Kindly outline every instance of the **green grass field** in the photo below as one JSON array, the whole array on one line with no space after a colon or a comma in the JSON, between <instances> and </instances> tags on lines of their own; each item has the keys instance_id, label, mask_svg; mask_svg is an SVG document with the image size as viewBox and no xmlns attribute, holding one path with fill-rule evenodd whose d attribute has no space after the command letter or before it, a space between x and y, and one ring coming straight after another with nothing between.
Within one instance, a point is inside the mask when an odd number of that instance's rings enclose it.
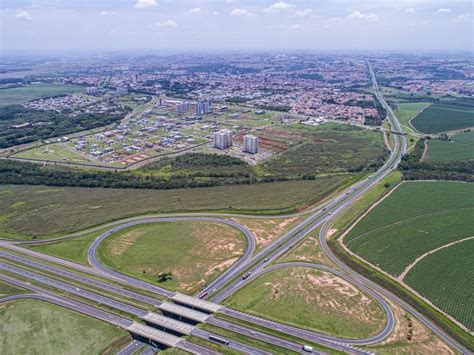
<instances>
[{"instance_id":1,"label":"green grass field","mask_svg":"<svg viewBox=\"0 0 474 355\"><path fill-rule=\"evenodd\" d=\"M264 168L271 172L288 175L315 174L324 174L334 172L342 172L362 170L373 164L381 163L386 158L387 154L382 134L378 132L368 131L346 125L328 123L321 126L292 125L291 132L305 138L306 141L268 159L262 164Z\"/></svg>"},{"instance_id":2,"label":"green grass field","mask_svg":"<svg viewBox=\"0 0 474 355\"><path fill-rule=\"evenodd\" d=\"M384 327L385 317L380 305L345 281L329 273L301 268L274 270L258 278L226 300L225 304L229 307L295 326L322 332L328 334L344 337L364 338L376 333Z\"/></svg>"},{"instance_id":3,"label":"green grass field","mask_svg":"<svg viewBox=\"0 0 474 355\"><path fill-rule=\"evenodd\" d=\"M55 242L45 244L31 245L24 245L33 250L66 259L86 265L88 264L87 255L87 251L90 245L97 237L109 228L104 228L104 229L86 234L82 236Z\"/></svg>"},{"instance_id":4,"label":"green grass field","mask_svg":"<svg viewBox=\"0 0 474 355\"><path fill-rule=\"evenodd\" d=\"M57 144L44 145L37 147L21 151L19 153L12 155L15 157L21 158L42 160L51 161L65 162L80 163L93 164L97 162L70 149L69 149L62 144L55 143Z\"/></svg>"},{"instance_id":5,"label":"green grass field","mask_svg":"<svg viewBox=\"0 0 474 355\"><path fill-rule=\"evenodd\" d=\"M474 295L473 291L474 279L474 240L468 240L443 249L430 255L419 261L411 271L406 276L404 281L437 306L461 322L472 331L474 328Z\"/></svg>"},{"instance_id":6,"label":"green grass field","mask_svg":"<svg viewBox=\"0 0 474 355\"><path fill-rule=\"evenodd\" d=\"M126 332L103 322L87 316L47 303L39 301L22 300L6 303L0 310L0 354L98 354L103 352L111 343L120 338L127 336Z\"/></svg>"},{"instance_id":7,"label":"green grass field","mask_svg":"<svg viewBox=\"0 0 474 355\"><path fill-rule=\"evenodd\" d=\"M264 213L271 214L292 211L319 201L344 183L350 177L346 175L323 177L314 180L294 181L247 185L233 185L218 187L189 189L167 190L84 188L66 188L39 186L7 185L0 186L0 238L30 238L36 236L66 233L102 224L106 222L132 216L155 212L218 210Z\"/></svg>"},{"instance_id":8,"label":"green grass field","mask_svg":"<svg viewBox=\"0 0 474 355\"><path fill-rule=\"evenodd\" d=\"M395 109L394 111L401 125L404 132L408 133L413 132L413 130L410 125L409 121L420 112L432 103L426 102L412 102L406 103L407 102L399 103L395 103Z\"/></svg>"},{"instance_id":9,"label":"green grass field","mask_svg":"<svg viewBox=\"0 0 474 355\"><path fill-rule=\"evenodd\" d=\"M474 126L474 108L464 106L440 104L433 104L413 119L412 122L413 126L418 130L425 133L436 133L467 128Z\"/></svg>"},{"instance_id":10,"label":"green grass field","mask_svg":"<svg viewBox=\"0 0 474 355\"><path fill-rule=\"evenodd\" d=\"M462 239L471 235L474 227L474 184L451 182L408 182L401 185L387 198L361 220L349 233L344 240L345 244L354 252L370 262L391 274L397 276L413 261L419 256L431 250L454 241Z\"/></svg>"},{"instance_id":11,"label":"green grass field","mask_svg":"<svg viewBox=\"0 0 474 355\"><path fill-rule=\"evenodd\" d=\"M431 162L436 162L456 160L467 160L474 159L474 131L470 131L457 134L451 137L451 141L443 141L436 139L432 139L428 141L428 150L426 158L426 161Z\"/></svg>"},{"instance_id":12,"label":"green grass field","mask_svg":"<svg viewBox=\"0 0 474 355\"><path fill-rule=\"evenodd\" d=\"M235 262L244 252L246 243L245 239L239 230L223 224L198 221L194 222L165 222L131 227L118 232L105 240L99 248L99 257L105 264L114 269L159 285L163 287L189 294L193 294L211 281ZM162 282L157 282L157 276L161 273L167 273L172 272L172 279Z\"/></svg>"},{"instance_id":13,"label":"green grass field","mask_svg":"<svg viewBox=\"0 0 474 355\"><path fill-rule=\"evenodd\" d=\"M14 88L4 89L0 90L0 106L5 106L15 104L21 104L28 101L40 98L71 93L75 92L84 91L84 87L72 85L54 84L48 84L45 83L41 84L37 84Z\"/></svg>"}]
</instances>

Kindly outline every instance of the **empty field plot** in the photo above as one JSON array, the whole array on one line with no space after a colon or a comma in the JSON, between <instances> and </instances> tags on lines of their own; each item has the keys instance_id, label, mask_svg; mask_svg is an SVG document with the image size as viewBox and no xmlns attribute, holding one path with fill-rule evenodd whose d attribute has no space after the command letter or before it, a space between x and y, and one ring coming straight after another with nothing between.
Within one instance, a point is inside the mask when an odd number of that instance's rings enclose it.
<instances>
[{"instance_id":1,"label":"empty field plot","mask_svg":"<svg viewBox=\"0 0 474 355\"><path fill-rule=\"evenodd\" d=\"M226 306L287 324L342 337L364 338L375 334L383 328L386 320L385 315L378 303L344 280L329 273L311 269L301 268L290 268L272 271L256 279L225 301Z\"/></svg>"},{"instance_id":2,"label":"empty field plot","mask_svg":"<svg viewBox=\"0 0 474 355\"><path fill-rule=\"evenodd\" d=\"M0 90L0 107L3 106L17 104L21 104L28 101L46 97L66 94L85 90L84 87L80 86L59 84L36 84L19 87Z\"/></svg>"},{"instance_id":3,"label":"empty field plot","mask_svg":"<svg viewBox=\"0 0 474 355\"><path fill-rule=\"evenodd\" d=\"M16 158L31 159L49 161L80 163L93 164L97 162L73 150L67 146L60 143L54 143L56 144L45 145L25 150L12 156Z\"/></svg>"},{"instance_id":4,"label":"empty field plot","mask_svg":"<svg viewBox=\"0 0 474 355\"><path fill-rule=\"evenodd\" d=\"M161 190L88 188L66 188L39 186L0 185L0 237L26 239L45 235L60 234L76 231L122 218L156 212L219 210L268 214L293 211L319 201L332 192L347 180L348 176L340 175L313 180L267 183L249 185L233 185L218 187L191 189Z\"/></svg>"},{"instance_id":5,"label":"empty field plot","mask_svg":"<svg viewBox=\"0 0 474 355\"><path fill-rule=\"evenodd\" d=\"M474 131L470 131L457 134L451 137L451 141L443 141L436 139L432 139L428 141L428 149L425 161L432 162L438 162L456 160L467 160L474 159Z\"/></svg>"},{"instance_id":6,"label":"empty field plot","mask_svg":"<svg viewBox=\"0 0 474 355\"><path fill-rule=\"evenodd\" d=\"M411 121L412 125L418 130L425 133L436 133L467 128L474 126L474 108L464 106L440 104L433 104L424 110Z\"/></svg>"},{"instance_id":7,"label":"empty field plot","mask_svg":"<svg viewBox=\"0 0 474 355\"><path fill-rule=\"evenodd\" d=\"M262 165L269 171L274 173L291 175L312 174L321 174L335 172L360 171L366 168L382 163L387 155L387 151L385 147L382 134L378 132L368 131L353 127L335 124L326 124L318 127L299 125L292 127L292 132L307 139L304 142L266 160Z\"/></svg>"},{"instance_id":8,"label":"empty field plot","mask_svg":"<svg viewBox=\"0 0 474 355\"><path fill-rule=\"evenodd\" d=\"M127 336L126 332L116 327L90 317L45 302L33 300L23 300L5 303L0 308L0 354L99 354L108 348L112 343L120 338Z\"/></svg>"},{"instance_id":9,"label":"empty field plot","mask_svg":"<svg viewBox=\"0 0 474 355\"><path fill-rule=\"evenodd\" d=\"M404 281L438 307L454 317L472 331L474 328L474 294L473 290L474 280L474 240L470 239L440 250L420 260L406 276Z\"/></svg>"},{"instance_id":10,"label":"empty field plot","mask_svg":"<svg viewBox=\"0 0 474 355\"><path fill-rule=\"evenodd\" d=\"M460 240L472 235L474 228L474 184L451 182L409 182L401 185L388 197L367 214L348 234L343 242L354 252L378 267L395 276L401 274L405 268L418 257L434 249L454 241Z\"/></svg>"},{"instance_id":11,"label":"empty field plot","mask_svg":"<svg viewBox=\"0 0 474 355\"><path fill-rule=\"evenodd\" d=\"M193 294L228 268L242 255L246 247L245 239L239 230L223 224L198 221L191 222L166 222L132 227L118 232L105 240L99 248L99 257L107 265L115 270L149 281L169 289L180 291L189 294Z\"/></svg>"}]
</instances>

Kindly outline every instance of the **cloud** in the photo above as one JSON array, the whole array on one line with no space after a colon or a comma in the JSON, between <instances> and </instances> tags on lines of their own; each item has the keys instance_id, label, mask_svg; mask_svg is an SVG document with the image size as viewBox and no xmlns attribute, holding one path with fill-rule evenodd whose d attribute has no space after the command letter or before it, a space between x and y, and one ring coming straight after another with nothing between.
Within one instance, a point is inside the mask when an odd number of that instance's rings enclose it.
<instances>
[{"instance_id":1,"label":"cloud","mask_svg":"<svg viewBox=\"0 0 474 355\"><path fill-rule=\"evenodd\" d=\"M411 15L416 13L416 10L413 8L407 8L405 11L405 13Z\"/></svg>"},{"instance_id":2,"label":"cloud","mask_svg":"<svg viewBox=\"0 0 474 355\"><path fill-rule=\"evenodd\" d=\"M31 21L32 19L31 15L27 12L23 10L16 15L16 19L22 21Z\"/></svg>"},{"instance_id":3,"label":"cloud","mask_svg":"<svg viewBox=\"0 0 474 355\"><path fill-rule=\"evenodd\" d=\"M281 1L279 2L273 3L273 4L263 10L263 11L268 12L278 12L287 10L291 8L295 7L295 5L287 3L283 1Z\"/></svg>"},{"instance_id":4,"label":"cloud","mask_svg":"<svg viewBox=\"0 0 474 355\"><path fill-rule=\"evenodd\" d=\"M305 10L301 10L297 11L295 15L299 17L307 17L311 16L312 12L312 10L310 9L303 9Z\"/></svg>"},{"instance_id":5,"label":"cloud","mask_svg":"<svg viewBox=\"0 0 474 355\"><path fill-rule=\"evenodd\" d=\"M112 15L113 13L113 12L102 10L104 11L99 12L99 16L105 16Z\"/></svg>"},{"instance_id":6,"label":"cloud","mask_svg":"<svg viewBox=\"0 0 474 355\"><path fill-rule=\"evenodd\" d=\"M439 8L436 12L436 14L447 14L452 12L453 11L449 8Z\"/></svg>"},{"instance_id":7,"label":"cloud","mask_svg":"<svg viewBox=\"0 0 474 355\"><path fill-rule=\"evenodd\" d=\"M137 0L135 6L133 7L138 8L145 8L156 7L158 4L156 0Z\"/></svg>"},{"instance_id":8,"label":"cloud","mask_svg":"<svg viewBox=\"0 0 474 355\"><path fill-rule=\"evenodd\" d=\"M305 28L300 24L294 24L289 27L290 30L295 31L303 30Z\"/></svg>"},{"instance_id":9,"label":"cloud","mask_svg":"<svg viewBox=\"0 0 474 355\"><path fill-rule=\"evenodd\" d=\"M207 10L204 10L200 8L192 8L186 13L193 15L207 15L211 13Z\"/></svg>"},{"instance_id":10,"label":"cloud","mask_svg":"<svg viewBox=\"0 0 474 355\"><path fill-rule=\"evenodd\" d=\"M153 26L153 27L166 28L174 28L178 27L178 25L175 21L171 20L165 20L167 21L155 23Z\"/></svg>"},{"instance_id":11,"label":"cloud","mask_svg":"<svg viewBox=\"0 0 474 355\"><path fill-rule=\"evenodd\" d=\"M375 22L379 21L379 20L378 16L372 13L367 13L369 14L363 13L362 13L359 11L354 11L346 17L349 19L356 19L365 20L369 22Z\"/></svg>"},{"instance_id":12,"label":"cloud","mask_svg":"<svg viewBox=\"0 0 474 355\"><path fill-rule=\"evenodd\" d=\"M231 16L246 16L249 12L245 9L235 8L237 9L233 9L230 13Z\"/></svg>"}]
</instances>

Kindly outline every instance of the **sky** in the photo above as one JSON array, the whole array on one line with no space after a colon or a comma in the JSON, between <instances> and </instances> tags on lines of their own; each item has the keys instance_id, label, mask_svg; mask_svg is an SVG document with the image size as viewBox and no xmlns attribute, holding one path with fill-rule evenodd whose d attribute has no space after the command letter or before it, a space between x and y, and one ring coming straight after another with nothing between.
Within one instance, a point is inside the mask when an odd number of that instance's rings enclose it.
<instances>
[{"instance_id":1,"label":"sky","mask_svg":"<svg viewBox=\"0 0 474 355\"><path fill-rule=\"evenodd\" d=\"M248 49L271 50L285 49L320 50L364 50L451 51L464 50L473 51L473 2L469 0L298 0L276 1L258 0L31 0L0 0L0 50L5 53L12 51L63 50L123 50L237 50Z\"/></svg>"}]
</instances>

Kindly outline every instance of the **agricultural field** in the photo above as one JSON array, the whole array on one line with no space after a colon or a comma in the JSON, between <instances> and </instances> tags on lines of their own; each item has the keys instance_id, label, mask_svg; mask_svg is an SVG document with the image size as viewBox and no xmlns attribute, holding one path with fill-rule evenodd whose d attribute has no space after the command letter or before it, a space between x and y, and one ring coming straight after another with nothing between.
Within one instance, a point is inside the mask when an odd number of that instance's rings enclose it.
<instances>
[{"instance_id":1,"label":"agricultural field","mask_svg":"<svg viewBox=\"0 0 474 355\"><path fill-rule=\"evenodd\" d=\"M191 222L164 222L131 227L118 232L105 240L98 250L99 257L104 264L115 270L143 279L169 289L179 291L191 295L216 278L242 256L246 247L246 240L239 230L223 224L199 221Z\"/></svg>"},{"instance_id":2,"label":"agricultural field","mask_svg":"<svg viewBox=\"0 0 474 355\"><path fill-rule=\"evenodd\" d=\"M366 169L370 166L374 166L383 162L387 156L388 151L385 147L382 134L378 132L368 131L346 125L329 123L319 126L292 125L291 129L292 133L305 138L304 142L266 160L262 165L269 172L288 175L316 174L322 174L338 172L359 171Z\"/></svg>"},{"instance_id":3,"label":"agricultural field","mask_svg":"<svg viewBox=\"0 0 474 355\"><path fill-rule=\"evenodd\" d=\"M84 87L80 86L59 84L52 84L43 83L39 84L33 84L22 87L4 89L0 89L0 107L4 106L24 103L31 100L47 97L66 94L83 91Z\"/></svg>"},{"instance_id":4,"label":"agricultural field","mask_svg":"<svg viewBox=\"0 0 474 355\"><path fill-rule=\"evenodd\" d=\"M404 132L408 133L413 132L412 126L411 125L410 120L421 112L432 104L428 102L398 102L394 104L395 108L394 112L401 125Z\"/></svg>"},{"instance_id":5,"label":"agricultural field","mask_svg":"<svg viewBox=\"0 0 474 355\"><path fill-rule=\"evenodd\" d=\"M474 126L474 108L465 106L441 104L433 104L424 110L411 121L412 125L418 130L425 133L437 133L468 128Z\"/></svg>"},{"instance_id":6,"label":"agricultural field","mask_svg":"<svg viewBox=\"0 0 474 355\"><path fill-rule=\"evenodd\" d=\"M474 240L470 239L437 251L420 260L408 273L404 279L406 283L441 309L452 316L463 324L472 331L474 328L474 294L472 288L474 284Z\"/></svg>"},{"instance_id":7,"label":"agricultural field","mask_svg":"<svg viewBox=\"0 0 474 355\"><path fill-rule=\"evenodd\" d=\"M109 348L114 341L128 336L126 332L116 327L95 319L55 305L35 300L22 300L5 303L0 309L0 354L9 354L98 354Z\"/></svg>"},{"instance_id":8,"label":"agricultural field","mask_svg":"<svg viewBox=\"0 0 474 355\"><path fill-rule=\"evenodd\" d=\"M349 283L329 273L316 270L301 268L292 268L272 271L254 280L225 301L226 306L291 325L342 337L363 338L373 335L382 329L386 320L384 313L379 305L373 300Z\"/></svg>"},{"instance_id":9,"label":"agricultural field","mask_svg":"<svg viewBox=\"0 0 474 355\"><path fill-rule=\"evenodd\" d=\"M408 265L418 257L434 249L454 241L471 236L474 225L474 184L442 181L436 182L407 182L402 184L385 199L367 214L345 237L344 242L349 249L383 270L395 276L400 275Z\"/></svg>"},{"instance_id":10,"label":"agricultural field","mask_svg":"<svg viewBox=\"0 0 474 355\"><path fill-rule=\"evenodd\" d=\"M26 239L46 235L67 233L95 226L118 219L144 214L183 211L223 211L246 212L261 214L285 213L304 208L321 200L347 181L347 176L339 175L308 180L266 183L250 185L232 185L206 188L166 190L128 189L50 187L43 186L5 185L0 186L0 237L7 238Z\"/></svg>"},{"instance_id":11,"label":"agricultural field","mask_svg":"<svg viewBox=\"0 0 474 355\"><path fill-rule=\"evenodd\" d=\"M437 139L432 139L428 141L428 150L424 161L431 162L439 162L457 160L469 160L474 159L474 131L469 131L456 134L450 137L450 141L444 141Z\"/></svg>"}]
</instances>

